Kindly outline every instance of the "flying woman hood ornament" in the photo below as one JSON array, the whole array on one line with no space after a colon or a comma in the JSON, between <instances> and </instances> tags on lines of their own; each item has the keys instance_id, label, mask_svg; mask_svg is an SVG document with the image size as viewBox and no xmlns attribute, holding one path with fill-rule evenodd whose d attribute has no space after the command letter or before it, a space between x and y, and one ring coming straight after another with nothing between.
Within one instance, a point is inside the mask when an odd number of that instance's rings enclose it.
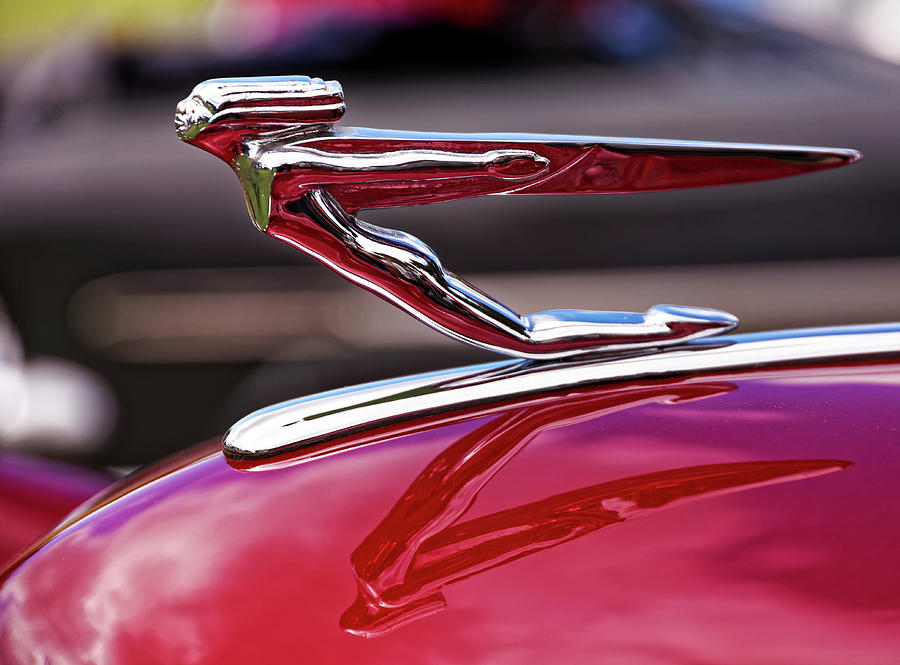
<instances>
[{"instance_id":1,"label":"flying woman hood ornament","mask_svg":"<svg viewBox=\"0 0 900 665\"><path fill-rule=\"evenodd\" d=\"M354 216L360 209L421 204L489 194L616 193L677 189L763 180L836 167L857 161L861 155L853 150L788 146L528 134L442 134L336 127L346 107L339 82L299 76L277 77L216 79L201 83L177 107L175 123L179 137L223 159L235 170L244 188L250 216L260 230L299 249L341 275L390 302L435 329L470 344L518 357L543 359L669 345L728 331L738 324L734 315L705 308L659 305L643 313L578 310L551 310L529 315L518 314L445 269L432 249L410 234L369 224Z\"/></svg>"}]
</instances>

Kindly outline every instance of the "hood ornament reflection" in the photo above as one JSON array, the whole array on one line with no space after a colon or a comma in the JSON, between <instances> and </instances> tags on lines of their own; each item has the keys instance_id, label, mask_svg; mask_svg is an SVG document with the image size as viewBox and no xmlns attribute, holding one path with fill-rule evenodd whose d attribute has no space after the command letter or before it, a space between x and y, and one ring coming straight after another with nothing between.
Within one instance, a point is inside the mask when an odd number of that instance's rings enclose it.
<instances>
[{"instance_id":1,"label":"hood ornament reflection","mask_svg":"<svg viewBox=\"0 0 900 665\"><path fill-rule=\"evenodd\" d=\"M354 216L361 209L421 204L491 194L612 193L674 189L764 180L850 164L861 156L854 150L706 142L521 134L439 134L336 127L346 108L338 82L298 76L279 77L216 79L200 83L177 107L175 123L179 137L223 159L235 170L243 186L251 218L260 230L301 250L339 274L388 301L440 332L477 346L518 357L553 358L668 345L728 331L737 325L736 316L705 308L658 305L643 313L556 309L522 316L445 269L432 249L410 234L369 224Z\"/></svg>"}]
</instances>

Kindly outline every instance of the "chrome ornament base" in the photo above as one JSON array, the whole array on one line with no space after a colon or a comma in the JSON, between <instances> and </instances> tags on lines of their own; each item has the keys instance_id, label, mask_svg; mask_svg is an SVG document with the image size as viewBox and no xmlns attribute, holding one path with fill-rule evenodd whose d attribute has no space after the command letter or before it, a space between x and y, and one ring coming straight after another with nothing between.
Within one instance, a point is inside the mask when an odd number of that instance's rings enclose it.
<instances>
[{"instance_id":1,"label":"chrome ornament base","mask_svg":"<svg viewBox=\"0 0 900 665\"><path fill-rule=\"evenodd\" d=\"M281 465L290 465L342 452L341 445L317 446L340 437L374 430L387 425L482 404L486 414L511 399L609 383L642 379L655 379L690 374L700 375L815 362L836 362L881 357L900 357L900 323L878 325L803 329L744 335L728 335L712 340L695 341L663 351L549 363L510 360L400 378L332 391L277 404L250 414L231 427L224 438L224 454L235 459L259 460L259 464L248 467L248 471L269 469ZM287 460L267 462L266 458L293 452Z\"/></svg>"}]
</instances>

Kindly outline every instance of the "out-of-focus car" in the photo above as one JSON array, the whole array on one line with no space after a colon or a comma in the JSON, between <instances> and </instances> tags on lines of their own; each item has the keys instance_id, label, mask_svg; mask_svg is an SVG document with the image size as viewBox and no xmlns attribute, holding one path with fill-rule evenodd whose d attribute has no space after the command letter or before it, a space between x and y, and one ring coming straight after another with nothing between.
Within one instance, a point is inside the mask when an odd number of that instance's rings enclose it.
<instances>
[{"instance_id":1,"label":"out-of-focus car","mask_svg":"<svg viewBox=\"0 0 900 665\"><path fill-rule=\"evenodd\" d=\"M328 7L351 7L340 2L253 3L184 0L147 4L92 0L82 5L41 1L0 9L6 33L44 35L41 50L22 60L7 58L13 40L0 39L0 95L5 108L3 138L11 157L0 166L0 290L29 357L52 357L85 367L105 385L108 426L90 446L66 453L90 465L140 465L216 435L244 413L293 395L490 359L489 354L445 340L320 270L280 243L259 243L241 222L240 193L217 165L200 153L186 156L168 121L170 102L196 81L218 74L320 70L344 80L363 116L357 122L422 129L547 131L828 144L835 135L867 152L867 161L850 171L718 191L685 190L638 197L574 197L566 203L567 225L559 226L557 208L545 198L481 198L415 209L375 211L430 242L457 271L522 309L536 310L571 294L571 305L597 300L612 309L644 308L658 301L698 302L741 312L743 331L884 320L900 306L900 296L878 286L900 276L900 229L892 222L897 195L890 173L900 146L893 131L900 73L849 51L772 28L749 9L767 7L784 17L791 2L742 1L746 17L738 18L736 3L634 1L507 3L485 23L456 21L449 12L385 30L354 57L314 66L315 25ZM609 34L644 55L615 60L587 58L569 45L583 34L572 26ZM406 3L379 3L385 27ZM458 228L469 221L478 227L482 243L472 243ZM596 23L580 22L580 8L590 7ZM552 81L561 97L546 94L540 83ZM419 16L439 14L423 1ZM509 251L490 251L502 239Z\"/></svg>"},{"instance_id":2,"label":"out-of-focus car","mask_svg":"<svg viewBox=\"0 0 900 665\"><path fill-rule=\"evenodd\" d=\"M737 320L723 311L667 305L639 313L554 310L523 316L447 271L432 250L412 235L362 222L357 210L487 194L639 191L752 181L841 166L859 159L856 151L805 147L535 135L449 135L342 128L343 96L337 83L302 77L206 81L179 106L176 124L180 137L224 159L241 179L253 223L444 333L518 358L357 386L274 405L241 419L220 442L201 445L113 485L81 506L0 575L0 656L8 663L243 663L252 662L417 663L891 663L900 651L900 530L900 414L900 323L729 335Z\"/></svg>"}]
</instances>

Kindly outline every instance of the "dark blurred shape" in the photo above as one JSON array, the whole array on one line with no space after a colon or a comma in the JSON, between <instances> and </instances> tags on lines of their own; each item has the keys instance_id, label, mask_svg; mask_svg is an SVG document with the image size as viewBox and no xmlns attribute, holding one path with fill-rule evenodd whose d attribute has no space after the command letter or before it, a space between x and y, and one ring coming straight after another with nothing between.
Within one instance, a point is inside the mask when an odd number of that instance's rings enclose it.
<instances>
[{"instance_id":1,"label":"dark blurred shape","mask_svg":"<svg viewBox=\"0 0 900 665\"><path fill-rule=\"evenodd\" d=\"M596 0L580 3L576 10L576 19L572 25L580 26L587 51L600 57L613 60L636 60L658 55L673 47L677 43L678 31L671 14L664 11L664 3L643 2L635 0Z\"/></svg>"}]
</instances>

